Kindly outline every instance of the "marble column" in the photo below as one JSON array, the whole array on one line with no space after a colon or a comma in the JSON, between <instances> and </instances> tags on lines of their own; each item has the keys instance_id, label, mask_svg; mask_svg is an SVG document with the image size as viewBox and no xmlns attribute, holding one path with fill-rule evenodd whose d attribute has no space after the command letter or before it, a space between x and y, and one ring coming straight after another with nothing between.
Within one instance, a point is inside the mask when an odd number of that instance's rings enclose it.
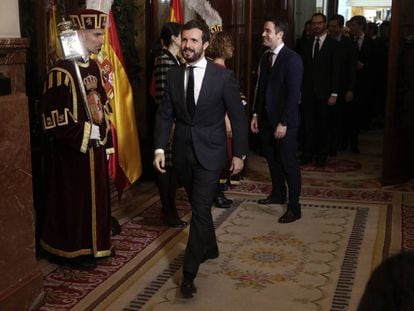
<instances>
[{"instance_id":1,"label":"marble column","mask_svg":"<svg viewBox=\"0 0 414 311\"><path fill-rule=\"evenodd\" d=\"M31 153L29 124L28 101L25 92L25 72L24 67L28 43L27 39L17 38L15 39L0 39L0 72L11 79L12 91L10 95L0 96L0 185L1 189L0 212L0 310L30 310L38 308L43 300L43 277L37 262L35 252L34 214L32 186Z\"/></svg>"}]
</instances>

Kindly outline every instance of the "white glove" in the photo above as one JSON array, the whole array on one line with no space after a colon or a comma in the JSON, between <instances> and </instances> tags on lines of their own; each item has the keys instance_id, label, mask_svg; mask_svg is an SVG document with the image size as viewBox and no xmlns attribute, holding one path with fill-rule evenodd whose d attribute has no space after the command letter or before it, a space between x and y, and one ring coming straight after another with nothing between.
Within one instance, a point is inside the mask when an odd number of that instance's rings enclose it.
<instances>
[{"instance_id":1,"label":"white glove","mask_svg":"<svg viewBox=\"0 0 414 311\"><path fill-rule=\"evenodd\" d=\"M100 134L99 126L98 126L94 124L92 124L91 132L90 137L91 140L99 140L101 139Z\"/></svg>"}]
</instances>

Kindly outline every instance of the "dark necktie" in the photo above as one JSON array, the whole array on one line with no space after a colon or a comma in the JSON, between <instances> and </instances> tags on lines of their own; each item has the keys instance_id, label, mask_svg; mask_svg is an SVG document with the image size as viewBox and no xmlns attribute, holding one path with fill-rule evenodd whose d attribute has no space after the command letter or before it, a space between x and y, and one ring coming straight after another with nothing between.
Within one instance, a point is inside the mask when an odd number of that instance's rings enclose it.
<instances>
[{"instance_id":1,"label":"dark necktie","mask_svg":"<svg viewBox=\"0 0 414 311\"><path fill-rule=\"evenodd\" d=\"M321 39L317 38L316 37L315 42L313 54L313 57L315 60L318 56L320 51L320 40Z\"/></svg>"},{"instance_id":2,"label":"dark necktie","mask_svg":"<svg viewBox=\"0 0 414 311\"><path fill-rule=\"evenodd\" d=\"M188 78L187 88L186 95L186 101L188 113L190 114L191 118L193 118L195 112L195 108L194 89L194 66L188 66L189 71Z\"/></svg>"},{"instance_id":3,"label":"dark necktie","mask_svg":"<svg viewBox=\"0 0 414 311\"><path fill-rule=\"evenodd\" d=\"M270 68L272 67L273 63L273 57L274 53L273 52L269 52L268 55L268 63Z\"/></svg>"}]
</instances>

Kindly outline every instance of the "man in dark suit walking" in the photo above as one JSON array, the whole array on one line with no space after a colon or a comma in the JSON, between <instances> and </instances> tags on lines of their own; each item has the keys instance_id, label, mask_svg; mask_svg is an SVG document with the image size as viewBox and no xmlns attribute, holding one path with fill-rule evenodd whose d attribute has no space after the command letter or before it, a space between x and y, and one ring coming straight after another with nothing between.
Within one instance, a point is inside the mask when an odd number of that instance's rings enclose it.
<instances>
[{"instance_id":1,"label":"man in dark suit walking","mask_svg":"<svg viewBox=\"0 0 414 311\"><path fill-rule=\"evenodd\" d=\"M268 19L264 24L264 30L262 35L263 43L268 49L262 57L259 66L259 76L256 90L251 127L252 132L261 134L262 147L269 166L272 183L272 193L266 198L258 201L259 204L285 204L287 192L286 183L287 181L289 200L286 213L279 218L279 223L289 223L301 218L301 207L299 201L301 189L301 179L300 168L296 157L299 120L299 106L303 69L302 60L298 54L284 45L283 39L287 31L287 24L283 19Z\"/></svg>"},{"instance_id":2,"label":"man in dark suit walking","mask_svg":"<svg viewBox=\"0 0 414 311\"><path fill-rule=\"evenodd\" d=\"M204 53L209 44L210 32L208 27L203 21L193 20L185 24L182 29L181 45L183 57L188 61L186 66L171 69L167 74L167 78L164 97L157 113L155 132L155 149L154 165L157 170L163 173L164 169L165 159L163 151L167 144L173 122L175 122L175 128L173 142L173 161L180 180L186 190L192 209L192 216L188 241L184 256L183 273L183 280L181 284L181 292L185 298L191 298L196 291L194 281L201 263L208 259L216 258L219 254L211 212L211 208L216 195L220 174L226 161L227 154L225 116L226 111L232 123L233 137L233 156L231 170L234 175L242 170L247 149L247 122L241 101L238 83L230 70L216 65L206 60Z\"/></svg>"},{"instance_id":3,"label":"man in dark suit walking","mask_svg":"<svg viewBox=\"0 0 414 311\"><path fill-rule=\"evenodd\" d=\"M315 35L313 39L309 41L304 50L303 61L304 59L303 99L301 107L304 132L304 145L302 159L302 164L307 164L313 160L316 166L323 167L326 162L329 150L328 145L329 134L328 129L328 106L336 104L338 93L340 60L337 51L338 43L327 35L327 25L326 16L321 13L315 13L312 17L311 21L313 30Z\"/></svg>"}]
</instances>

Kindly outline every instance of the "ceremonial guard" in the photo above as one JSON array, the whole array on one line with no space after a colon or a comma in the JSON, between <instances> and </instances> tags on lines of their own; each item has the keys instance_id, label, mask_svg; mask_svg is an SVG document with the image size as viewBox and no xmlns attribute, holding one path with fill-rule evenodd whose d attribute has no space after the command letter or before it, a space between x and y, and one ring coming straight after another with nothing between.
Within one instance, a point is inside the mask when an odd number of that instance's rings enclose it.
<instances>
[{"instance_id":1,"label":"ceremonial guard","mask_svg":"<svg viewBox=\"0 0 414 311\"><path fill-rule=\"evenodd\" d=\"M104 31L107 15L99 11L85 9L73 13L70 17L81 48L81 57L75 57L58 61L52 69L46 74L41 102L41 116L43 128L50 141L50 147L47 156L46 201L42 215L43 219L40 240L41 246L59 263L89 268L96 268L96 259L111 255L111 216L107 161L106 153L110 150L110 130L109 117L110 109L103 84L100 68L96 62L90 58L90 54L97 54L101 48L104 40ZM64 50L76 47L76 40L67 37L62 43Z\"/></svg>"}]
</instances>

